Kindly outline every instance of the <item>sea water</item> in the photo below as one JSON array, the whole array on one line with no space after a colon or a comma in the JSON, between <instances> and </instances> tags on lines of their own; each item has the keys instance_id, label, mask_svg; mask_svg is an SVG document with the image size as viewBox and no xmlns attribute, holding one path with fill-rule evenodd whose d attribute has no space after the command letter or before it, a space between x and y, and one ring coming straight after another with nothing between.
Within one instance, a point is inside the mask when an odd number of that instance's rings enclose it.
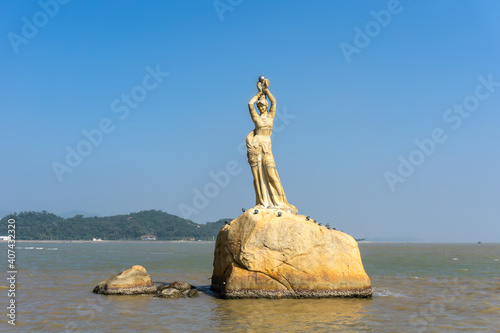
<instances>
[{"instance_id":1,"label":"sea water","mask_svg":"<svg viewBox=\"0 0 500 333\"><path fill-rule=\"evenodd\" d=\"M371 279L374 292L371 299L270 299L224 300L215 298L208 290L212 271L214 242L144 242L17 242L16 326L7 324L8 286L5 278L0 285L0 294L4 294L0 330L19 332L460 332L500 332L500 244L451 244L375 243L359 244L365 270ZM151 296L108 296L92 294L92 290L99 282L136 264L144 266L155 281L162 282L184 281L201 288L200 297L191 299L162 299ZM0 248L5 257L5 274L7 274L7 243L1 243Z\"/></svg>"}]
</instances>

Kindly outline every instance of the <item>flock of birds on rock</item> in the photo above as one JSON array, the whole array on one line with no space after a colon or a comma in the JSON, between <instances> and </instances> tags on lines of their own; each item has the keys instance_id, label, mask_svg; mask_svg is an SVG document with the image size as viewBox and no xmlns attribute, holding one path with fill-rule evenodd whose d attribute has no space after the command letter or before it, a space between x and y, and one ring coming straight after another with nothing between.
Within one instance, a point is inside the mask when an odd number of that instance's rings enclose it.
<instances>
[{"instance_id":1,"label":"flock of birds on rock","mask_svg":"<svg viewBox=\"0 0 500 333\"><path fill-rule=\"evenodd\" d=\"M328 224L325 224L325 227L330 230L336 230L336 227L330 228L330 224L326 223ZM319 225L320 226L322 226L322 224L317 222L317 221L313 219L312 221ZM253 212L253 214L258 214L258 209L255 209ZM279 217L283 216L282 215L282 212L278 212L277 215ZM229 221L225 221L226 226L227 225L229 225L232 223ZM306 220L308 221L312 219L309 217L311 216L306 216ZM245 208L242 208L242 211L243 213L247 211L246 210Z\"/></svg>"}]
</instances>

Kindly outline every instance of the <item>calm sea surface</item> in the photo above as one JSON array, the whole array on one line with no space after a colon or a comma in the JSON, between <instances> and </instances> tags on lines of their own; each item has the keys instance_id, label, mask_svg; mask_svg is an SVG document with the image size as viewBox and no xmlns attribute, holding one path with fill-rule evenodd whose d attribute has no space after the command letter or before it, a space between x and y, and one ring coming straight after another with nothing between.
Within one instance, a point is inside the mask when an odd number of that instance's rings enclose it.
<instances>
[{"instance_id":1,"label":"calm sea surface","mask_svg":"<svg viewBox=\"0 0 500 333\"><path fill-rule=\"evenodd\" d=\"M17 284L17 323L15 327L7 324L7 283L5 277L0 284L0 292L3 296L0 330L26 332L298 332L500 332L500 244L360 244L363 263L372 283L374 294L373 299L295 299L273 300L220 300L204 292L196 299L160 299L149 296L111 296L95 295L91 291L99 282L136 264L144 265L154 281L169 282L179 280L203 287L208 291L212 269L214 243L134 242L87 243L57 242L17 242L18 279ZM4 241L0 246L4 259L4 277L7 271L7 245Z\"/></svg>"}]
</instances>

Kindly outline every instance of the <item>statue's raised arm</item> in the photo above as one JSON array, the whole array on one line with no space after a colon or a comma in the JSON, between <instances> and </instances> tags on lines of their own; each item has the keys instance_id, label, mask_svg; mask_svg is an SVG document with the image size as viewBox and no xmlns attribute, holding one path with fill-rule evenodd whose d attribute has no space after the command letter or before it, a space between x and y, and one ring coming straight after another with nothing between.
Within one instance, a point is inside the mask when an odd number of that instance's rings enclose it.
<instances>
[{"instance_id":1,"label":"statue's raised arm","mask_svg":"<svg viewBox=\"0 0 500 333\"><path fill-rule=\"evenodd\" d=\"M276 100L269 90L270 89L266 88L264 88L263 91L264 93L268 98L270 100L271 104L269 111L269 116L273 118L275 117L276 111ZM267 88L269 86L269 84L268 79L267 81Z\"/></svg>"},{"instance_id":2,"label":"statue's raised arm","mask_svg":"<svg viewBox=\"0 0 500 333\"><path fill-rule=\"evenodd\" d=\"M263 96L263 91L261 90L259 91L258 91L256 95L249 101L248 106L251 117L254 123L259 115L255 107L255 104L260 97Z\"/></svg>"}]
</instances>

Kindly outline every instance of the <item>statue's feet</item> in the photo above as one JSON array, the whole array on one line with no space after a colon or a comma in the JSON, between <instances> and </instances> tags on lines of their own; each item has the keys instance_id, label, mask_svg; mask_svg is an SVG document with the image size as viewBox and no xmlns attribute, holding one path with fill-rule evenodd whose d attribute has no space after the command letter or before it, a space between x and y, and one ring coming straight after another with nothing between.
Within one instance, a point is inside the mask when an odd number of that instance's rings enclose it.
<instances>
[{"instance_id":1,"label":"statue's feet","mask_svg":"<svg viewBox=\"0 0 500 333\"><path fill-rule=\"evenodd\" d=\"M288 204L288 205L282 208L283 210L296 215L298 214L298 209L293 205L292 204Z\"/></svg>"},{"instance_id":2,"label":"statue's feet","mask_svg":"<svg viewBox=\"0 0 500 333\"><path fill-rule=\"evenodd\" d=\"M263 205L257 205L252 208L252 210L267 209L275 209L280 210L296 215L298 214L298 210L294 205L288 204L287 205L273 206L269 206L267 207Z\"/></svg>"},{"instance_id":3,"label":"statue's feet","mask_svg":"<svg viewBox=\"0 0 500 333\"><path fill-rule=\"evenodd\" d=\"M283 210L283 211L296 215L298 214L298 210L294 205L288 204L286 205L282 205L273 207L269 207L267 208L276 209Z\"/></svg>"}]
</instances>

